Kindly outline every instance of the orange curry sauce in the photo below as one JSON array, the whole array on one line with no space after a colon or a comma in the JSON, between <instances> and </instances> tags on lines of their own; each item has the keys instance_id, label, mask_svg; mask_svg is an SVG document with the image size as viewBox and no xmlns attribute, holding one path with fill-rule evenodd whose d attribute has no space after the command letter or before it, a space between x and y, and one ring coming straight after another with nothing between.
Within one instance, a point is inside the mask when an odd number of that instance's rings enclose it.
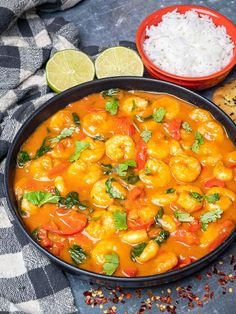
<instances>
[{"instance_id":1,"label":"orange curry sauce","mask_svg":"<svg viewBox=\"0 0 236 314\"><path fill-rule=\"evenodd\" d=\"M18 155L18 165L16 169L14 188L20 211L27 228L42 246L61 259L84 269L115 276L141 276L161 273L184 266L204 256L223 242L233 230L236 222L235 199L236 185L235 180L236 150L222 126L207 112L170 95L133 91L128 92L114 89L101 93L93 94L67 106L42 123L24 144Z\"/></svg>"}]
</instances>

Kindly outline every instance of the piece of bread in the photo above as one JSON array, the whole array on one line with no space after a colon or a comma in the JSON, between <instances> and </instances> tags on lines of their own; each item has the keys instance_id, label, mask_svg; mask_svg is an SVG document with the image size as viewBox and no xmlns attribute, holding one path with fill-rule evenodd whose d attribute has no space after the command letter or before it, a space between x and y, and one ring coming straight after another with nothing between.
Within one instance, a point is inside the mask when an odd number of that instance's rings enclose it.
<instances>
[{"instance_id":1,"label":"piece of bread","mask_svg":"<svg viewBox=\"0 0 236 314\"><path fill-rule=\"evenodd\" d=\"M212 101L224 111L225 111L225 113L229 115L232 120L236 123L236 80L234 80L217 89L214 93L212 97Z\"/></svg>"}]
</instances>

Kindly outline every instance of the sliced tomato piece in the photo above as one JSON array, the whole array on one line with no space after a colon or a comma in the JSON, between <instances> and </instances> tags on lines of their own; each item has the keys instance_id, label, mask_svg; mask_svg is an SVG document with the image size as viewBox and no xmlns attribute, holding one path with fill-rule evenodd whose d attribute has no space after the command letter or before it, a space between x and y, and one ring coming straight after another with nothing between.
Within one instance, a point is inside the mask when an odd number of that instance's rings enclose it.
<instances>
[{"instance_id":1,"label":"sliced tomato piece","mask_svg":"<svg viewBox=\"0 0 236 314\"><path fill-rule=\"evenodd\" d=\"M139 170L144 169L145 165L147 161L148 156L147 153L147 145L144 141L143 139L140 139L137 144L137 150L136 157L137 169Z\"/></svg>"},{"instance_id":2,"label":"sliced tomato piece","mask_svg":"<svg viewBox=\"0 0 236 314\"><path fill-rule=\"evenodd\" d=\"M52 241L48 238L48 234L47 230L43 229L45 228L40 228L38 235L40 244L44 247L51 247L53 245L53 241Z\"/></svg>"},{"instance_id":3,"label":"sliced tomato piece","mask_svg":"<svg viewBox=\"0 0 236 314\"><path fill-rule=\"evenodd\" d=\"M200 242L199 238L193 233L185 230L183 229L179 229L181 230L177 230L171 233L171 237L173 240L181 242L187 245L199 244Z\"/></svg>"},{"instance_id":4,"label":"sliced tomato piece","mask_svg":"<svg viewBox=\"0 0 236 314\"><path fill-rule=\"evenodd\" d=\"M206 188L217 187L225 187L225 181L215 178L213 178L208 180L204 183L204 187Z\"/></svg>"},{"instance_id":5,"label":"sliced tomato piece","mask_svg":"<svg viewBox=\"0 0 236 314\"><path fill-rule=\"evenodd\" d=\"M200 230L201 228L201 227L200 223L198 219L194 219L194 221L190 222L187 223L187 225L188 231L192 232L196 232Z\"/></svg>"},{"instance_id":6,"label":"sliced tomato piece","mask_svg":"<svg viewBox=\"0 0 236 314\"><path fill-rule=\"evenodd\" d=\"M64 235L66 236L73 235L82 231L85 227L87 223L87 219L85 215L79 213L74 210L70 210L72 211L67 211L67 213L58 217L58 226L56 223L56 226L51 223L44 227L44 229L53 233L60 235ZM59 225L60 229L58 227Z\"/></svg>"},{"instance_id":7,"label":"sliced tomato piece","mask_svg":"<svg viewBox=\"0 0 236 314\"><path fill-rule=\"evenodd\" d=\"M197 260L196 257L190 256L184 256L180 255L179 257L179 261L178 268L181 268L186 266L192 263Z\"/></svg>"},{"instance_id":8,"label":"sliced tomato piece","mask_svg":"<svg viewBox=\"0 0 236 314\"><path fill-rule=\"evenodd\" d=\"M165 123L165 128L166 130L172 138L176 140L180 140L181 138L180 130L182 122L182 120L178 118L176 118L167 123Z\"/></svg>"},{"instance_id":9,"label":"sliced tomato piece","mask_svg":"<svg viewBox=\"0 0 236 314\"><path fill-rule=\"evenodd\" d=\"M215 249L216 248L227 239L235 227L235 225L231 220L227 220L223 222L222 222L220 226L219 227L219 235L209 246L209 251L211 251Z\"/></svg>"},{"instance_id":10,"label":"sliced tomato piece","mask_svg":"<svg viewBox=\"0 0 236 314\"><path fill-rule=\"evenodd\" d=\"M137 276L138 270L138 268L134 266L135 267L128 267L122 270L122 273L127 277L133 277Z\"/></svg>"},{"instance_id":11,"label":"sliced tomato piece","mask_svg":"<svg viewBox=\"0 0 236 314\"><path fill-rule=\"evenodd\" d=\"M118 132L122 132L122 133L127 135L132 136L136 133L136 130L134 126L130 121L128 117L120 117L116 119L115 122L116 127L121 131Z\"/></svg>"},{"instance_id":12,"label":"sliced tomato piece","mask_svg":"<svg viewBox=\"0 0 236 314\"><path fill-rule=\"evenodd\" d=\"M57 175L64 171L69 165L69 163L67 162L63 162L54 167L50 170L48 172L49 177L52 177Z\"/></svg>"},{"instance_id":13,"label":"sliced tomato piece","mask_svg":"<svg viewBox=\"0 0 236 314\"><path fill-rule=\"evenodd\" d=\"M137 220L133 221L128 220L128 227L133 230L136 230L147 229L154 223L154 219L149 220L148 222L142 223L139 217Z\"/></svg>"},{"instance_id":14,"label":"sliced tomato piece","mask_svg":"<svg viewBox=\"0 0 236 314\"><path fill-rule=\"evenodd\" d=\"M61 254L61 250L64 248L64 244L60 242L54 242L52 247L51 250L52 254L58 256Z\"/></svg>"}]
</instances>

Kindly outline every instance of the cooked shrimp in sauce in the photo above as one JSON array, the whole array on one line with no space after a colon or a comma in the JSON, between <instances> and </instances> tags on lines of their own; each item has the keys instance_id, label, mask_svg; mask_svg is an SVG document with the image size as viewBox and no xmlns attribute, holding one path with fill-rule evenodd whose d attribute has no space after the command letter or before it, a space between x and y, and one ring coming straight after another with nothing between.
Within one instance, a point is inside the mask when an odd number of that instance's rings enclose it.
<instances>
[{"instance_id":1,"label":"cooked shrimp in sauce","mask_svg":"<svg viewBox=\"0 0 236 314\"><path fill-rule=\"evenodd\" d=\"M40 245L61 259L78 267L95 272L112 276L144 276L163 273L182 267L202 257L220 245L234 230L236 221L236 150L221 124L208 112L171 95L136 91L125 91L117 89L110 90L90 95L64 108L42 123L21 147L18 157L15 175L14 188L20 214L28 230Z\"/></svg>"}]
</instances>

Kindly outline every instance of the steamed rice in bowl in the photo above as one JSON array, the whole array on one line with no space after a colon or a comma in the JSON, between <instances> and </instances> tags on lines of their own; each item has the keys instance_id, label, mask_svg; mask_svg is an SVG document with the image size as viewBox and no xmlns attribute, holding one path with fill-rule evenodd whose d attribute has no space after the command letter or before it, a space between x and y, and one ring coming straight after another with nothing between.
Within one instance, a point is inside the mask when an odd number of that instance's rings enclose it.
<instances>
[{"instance_id":1,"label":"steamed rice in bowl","mask_svg":"<svg viewBox=\"0 0 236 314\"><path fill-rule=\"evenodd\" d=\"M232 60L234 45L224 26L216 26L210 17L206 15L199 14L193 10L186 11L183 15L175 10L164 15L161 22L157 25L152 25L146 28L146 34L147 38L144 40L143 47L148 58L152 61L154 65L163 70L172 74L187 77L201 77L213 74L225 68Z\"/></svg>"}]
</instances>

